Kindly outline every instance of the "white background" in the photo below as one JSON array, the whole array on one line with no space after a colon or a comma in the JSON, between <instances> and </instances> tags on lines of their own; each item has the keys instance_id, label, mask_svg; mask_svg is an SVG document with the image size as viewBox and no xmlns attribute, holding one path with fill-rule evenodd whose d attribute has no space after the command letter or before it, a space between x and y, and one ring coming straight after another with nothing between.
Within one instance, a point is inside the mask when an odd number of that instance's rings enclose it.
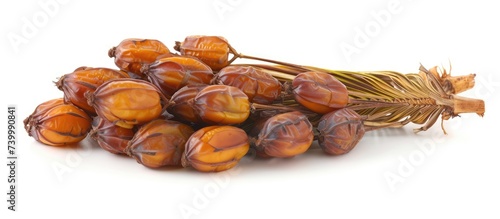
<instances>
[{"instance_id":1,"label":"white background","mask_svg":"<svg viewBox=\"0 0 500 219\"><path fill-rule=\"evenodd\" d=\"M51 0L32 1L2 1L0 8L1 31L2 89L1 137L2 141L2 173L0 187L3 203L7 200L6 133L7 105L16 104L18 116L18 171L17 212L12 213L2 204L1 218L32 218L36 216L63 218L113 217L118 216L164 218L183 218L180 209L191 209L191 218L334 218L498 218L500 201L499 154L498 138L500 73L499 12L494 1L433 1L429 0L333 1L196 0L174 1L59 1L49 12L40 5ZM85 141L78 148L58 148L41 145L26 135L21 123L41 102L63 96L52 81L80 66L114 67L113 60L107 57L108 49L128 37L159 39L171 48L177 42L192 34L223 35L241 53L334 69L357 70L393 70L403 72L416 72L420 63L428 67L452 63L454 75L477 73L476 88L462 95L486 100L485 118L467 114L444 122L449 135L444 135L438 123L427 132L413 134L412 129L420 126L411 124L401 129L370 132L350 154L336 157L323 155L318 149L292 159L245 160L234 170L215 175L196 172L192 169L147 169L128 157L113 155ZM367 42L357 45L356 53L346 56L339 47L343 43L353 45L358 33L357 29L370 35ZM402 178L395 184L389 183L386 177L393 174ZM14 36L25 38L18 46L9 40ZM37 31L23 32L27 25L33 25ZM376 20L382 14L390 15L383 20ZM69 171L57 174L56 167Z\"/></svg>"}]
</instances>

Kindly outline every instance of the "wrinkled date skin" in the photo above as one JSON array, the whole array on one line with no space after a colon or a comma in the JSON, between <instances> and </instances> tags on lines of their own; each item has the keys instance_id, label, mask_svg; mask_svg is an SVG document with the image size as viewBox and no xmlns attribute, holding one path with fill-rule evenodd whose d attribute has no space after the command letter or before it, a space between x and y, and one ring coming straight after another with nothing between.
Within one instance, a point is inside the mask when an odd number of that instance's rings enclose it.
<instances>
[{"instance_id":1,"label":"wrinkled date skin","mask_svg":"<svg viewBox=\"0 0 500 219\"><path fill-rule=\"evenodd\" d=\"M248 66L229 66L224 68L218 72L215 78L215 84L222 84L236 87L243 91L248 97L250 102L262 104L270 104L280 96L282 87L281 83L275 78L271 75L267 73L260 69L254 67Z\"/></svg>"},{"instance_id":2,"label":"wrinkled date skin","mask_svg":"<svg viewBox=\"0 0 500 219\"><path fill-rule=\"evenodd\" d=\"M81 109L70 103L65 103L62 97L57 99L49 100L39 105L31 115L24 120L24 125L28 134L41 143L52 146L63 146L73 144L79 142L85 138L89 132L91 128L92 119Z\"/></svg>"},{"instance_id":3,"label":"wrinkled date skin","mask_svg":"<svg viewBox=\"0 0 500 219\"><path fill-rule=\"evenodd\" d=\"M128 74L122 71L106 68L100 68L80 67L73 72L62 76L56 83L57 88L64 92L64 99L66 102L70 102L82 109L91 115L96 115L95 109L88 104L87 100L84 95L87 92L94 92L99 86L105 82L113 79L124 78L129 78Z\"/></svg>"},{"instance_id":4,"label":"wrinkled date skin","mask_svg":"<svg viewBox=\"0 0 500 219\"><path fill-rule=\"evenodd\" d=\"M97 88L94 93L86 93L89 105L94 107L98 116L122 127L131 129L134 125L146 123L159 117L163 111L162 102L162 97L161 92L150 83L142 80L129 78L127 79L117 79L106 82Z\"/></svg>"},{"instance_id":5,"label":"wrinkled date skin","mask_svg":"<svg viewBox=\"0 0 500 219\"><path fill-rule=\"evenodd\" d=\"M169 56L170 52L168 48L161 42L157 40L151 39L144 39L131 38L121 41L116 47L112 47L108 52L108 57L113 58L117 67L124 71L133 73L141 77L143 76L141 69L143 65L147 65L152 63L160 56Z\"/></svg>"},{"instance_id":6,"label":"wrinkled date skin","mask_svg":"<svg viewBox=\"0 0 500 219\"><path fill-rule=\"evenodd\" d=\"M171 98L168 106L167 111L173 115L178 119L185 121L200 124L204 121L200 118L193 105L194 99L199 92L208 85L188 85L176 91Z\"/></svg>"},{"instance_id":7,"label":"wrinkled date skin","mask_svg":"<svg viewBox=\"0 0 500 219\"><path fill-rule=\"evenodd\" d=\"M170 57L166 58L163 58L156 61L150 65L143 68L143 73L148 77L149 81L161 89L162 93L167 97L171 97L175 92L186 85L205 84L210 84L214 76L211 68L197 59L185 57Z\"/></svg>"},{"instance_id":8,"label":"wrinkled date skin","mask_svg":"<svg viewBox=\"0 0 500 219\"><path fill-rule=\"evenodd\" d=\"M125 154L124 150L127 146L129 141L133 138L134 134L133 129L129 129L118 126L113 123L101 118L97 117L97 124L93 128L90 134L91 138L95 140L101 148L109 152L116 154Z\"/></svg>"},{"instance_id":9,"label":"wrinkled date skin","mask_svg":"<svg viewBox=\"0 0 500 219\"><path fill-rule=\"evenodd\" d=\"M165 166L181 166L181 156L184 151L186 142L194 131L190 126L177 122L160 119L156 119L142 126L136 133L126 149L128 155L135 158L137 162L151 168L157 168Z\"/></svg>"},{"instance_id":10,"label":"wrinkled date skin","mask_svg":"<svg viewBox=\"0 0 500 219\"><path fill-rule=\"evenodd\" d=\"M224 85L210 85L201 90L194 99L194 108L202 120L208 124L230 125L242 123L250 116L250 103L247 96L239 89L235 87Z\"/></svg>"},{"instance_id":11,"label":"wrinkled date skin","mask_svg":"<svg viewBox=\"0 0 500 219\"><path fill-rule=\"evenodd\" d=\"M319 131L318 140L320 146L325 153L333 155L338 155L345 154L351 151L363 137L365 133L362 117L351 109L345 108L324 115L320 120L317 129Z\"/></svg>"},{"instance_id":12,"label":"wrinkled date skin","mask_svg":"<svg viewBox=\"0 0 500 219\"><path fill-rule=\"evenodd\" d=\"M248 137L244 130L231 126L208 126L197 131L191 135L186 144L186 148L182 160L182 164L184 167L191 166L199 171L206 172L217 172L232 169L249 150L249 144Z\"/></svg>"},{"instance_id":13,"label":"wrinkled date skin","mask_svg":"<svg viewBox=\"0 0 500 219\"><path fill-rule=\"evenodd\" d=\"M314 138L313 127L306 116L298 111L293 111L295 112L282 113L269 118L264 124L255 142L255 147L259 155L263 157L274 157L289 158L306 152L312 144Z\"/></svg>"},{"instance_id":14,"label":"wrinkled date skin","mask_svg":"<svg viewBox=\"0 0 500 219\"><path fill-rule=\"evenodd\" d=\"M314 112L321 114L325 114L334 110L345 107L349 100L347 88L340 81L330 74L319 72L305 72L296 76L292 82L292 87L295 100L305 107Z\"/></svg>"},{"instance_id":15,"label":"wrinkled date skin","mask_svg":"<svg viewBox=\"0 0 500 219\"><path fill-rule=\"evenodd\" d=\"M226 39L222 37L218 36L209 36L195 35L186 37L182 43L178 42L175 48L178 52L179 50L182 56L191 56L195 57L199 59L206 64L211 67L212 70L217 71L229 65L228 56L229 58L230 47Z\"/></svg>"}]
</instances>

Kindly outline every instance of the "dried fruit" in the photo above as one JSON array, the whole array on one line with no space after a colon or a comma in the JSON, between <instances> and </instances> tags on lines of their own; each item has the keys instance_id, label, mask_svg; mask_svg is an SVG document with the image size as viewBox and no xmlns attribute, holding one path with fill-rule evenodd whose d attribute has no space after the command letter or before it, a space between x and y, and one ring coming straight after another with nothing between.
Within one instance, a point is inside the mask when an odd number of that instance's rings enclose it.
<instances>
[{"instance_id":1,"label":"dried fruit","mask_svg":"<svg viewBox=\"0 0 500 219\"><path fill-rule=\"evenodd\" d=\"M333 76L326 73L309 71L297 75L292 82L293 93L296 101L310 110L320 114L324 114L333 111L333 110L345 107L348 103L349 98L347 89L344 84L343 84Z\"/></svg>"},{"instance_id":2,"label":"dried fruit","mask_svg":"<svg viewBox=\"0 0 500 219\"><path fill-rule=\"evenodd\" d=\"M217 71L229 65L231 61L229 60L230 46L225 38L218 36L209 36L195 35L186 37L183 42L176 42L175 49L185 56L192 56L197 58L209 66L212 70Z\"/></svg>"},{"instance_id":3,"label":"dried fruit","mask_svg":"<svg viewBox=\"0 0 500 219\"><path fill-rule=\"evenodd\" d=\"M343 108L326 114L321 118L317 128L319 132L318 137L318 141L320 146L325 153L335 155L339 155L347 153L353 149L362 138L364 136L365 130L362 117L354 111L348 108Z\"/></svg>"},{"instance_id":4,"label":"dried fruit","mask_svg":"<svg viewBox=\"0 0 500 219\"><path fill-rule=\"evenodd\" d=\"M151 168L156 168L166 166L177 166L181 165L181 156L184 151L185 143L194 131L190 126L178 122L159 119L150 122L142 126L137 132L126 149L126 153L130 156L135 158L140 163Z\"/></svg>"},{"instance_id":5,"label":"dried fruit","mask_svg":"<svg viewBox=\"0 0 500 219\"><path fill-rule=\"evenodd\" d=\"M116 47L112 47L108 52L108 56L114 59L116 66L122 70L127 72L131 72L137 75L142 77L141 69L143 65L147 65L155 61L159 55L167 56L170 52L169 49L161 42L157 40L151 39L142 39L130 38L122 41Z\"/></svg>"},{"instance_id":6,"label":"dried fruit","mask_svg":"<svg viewBox=\"0 0 500 219\"><path fill-rule=\"evenodd\" d=\"M314 138L313 127L306 116L298 111L283 113L270 117L264 124L255 142L255 147L258 153L261 154L272 157L280 157L284 158L291 157L301 154L307 151L311 145Z\"/></svg>"},{"instance_id":7,"label":"dried fruit","mask_svg":"<svg viewBox=\"0 0 500 219\"><path fill-rule=\"evenodd\" d=\"M282 87L280 82L275 78L271 75L265 72L261 69L250 66L228 66L219 71L214 79L216 84L222 84L236 87L243 91L248 97L250 102L262 104L270 104L280 96Z\"/></svg>"},{"instance_id":8,"label":"dried fruit","mask_svg":"<svg viewBox=\"0 0 500 219\"><path fill-rule=\"evenodd\" d=\"M89 135L97 142L100 147L112 153L117 154L125 154L124 150L127 146L129 141L133 138L134 134L133 129L124 128L116 125L104 119L97 117L97 124L93 128Z\"/></svg>"},{"instance_id":9,"label":"dried fruit","mask_svg":"<svg viewBox=\"0 0 500 219\"><path fill-rule=\"evenodd\" d=\"M197 123L203 123L203 122L199 115L195 110L193 105L195 96L208 85L188 85L175 92L171 98L168 106L167 111L172 114L177 118L188 122Z\"/></svg>"},{"instance_id":10,"label":"dried fruit","mask_svg":"<svg viewBox=\"0 0 500 219\"><path fill-rule=\"evenodd\" d=\"M184 167L191 166L197 170L204 172L217 172L229 169L235 166L239 161L249 150L249 146L248 137L244 130L231 126L208 126L197 131L191 135L186 144L185 152L182 157L182 164Z\"/></svg>"},{"instance_id":11,"label":"dried fruit","mask_svg":"<svg viewBox=\"0 0 500 219\"><path fill-rule=\"evenodd\" d=\"M126 72L105 68L98 68L80 67L73 72L62 76L56 83L57 88L64 92L64 99L66 102L70 102L92 115L95 115L95 109L89 105L87 100L84 95L87 92L94 92L96 88L105 82L113 79L122 78L130 78Z\"/></svg>"},{"instance_id":12,"label":"dried fruit","mask_svg":"<svg viewBox=\"0 0 500 219\"><path fill-rule=\"evenodd\" d=\"M97 115L91 135L103 149L113 153L126 153L145 166L153 168L170 165L190 166L202 172L216 172L232 168L248 153L250 145L256 154L263 157L278 157L289 158L306 152L315 138L325 153L336 155L348 153L358 144L366 131L389 127L401 127L409 123L423 124L415 132L428 130L441 116L442 121L470 112L483 116L485 111L484 100L461 97L456 95L475 87L475 74L463 76L452 76L446 71L435 67L428 70L421 66L418 73L403 74L393 71L338 71L306 66L238 53L222 36L189 36L182 42L176 42L175 49L182 54L173 54L159 40L141 39L126 39L108 51L121 71L104 68L78 68L72 73L64 75L56 84L64 93L64 97L40 104L24 122L26 131L38 141L44 144L58 146L75 143L84 139L90 129L90 116ZM230 64L238 58L259 61L265 64ZM182 123L188 121L190 126Z\"/></svg>"},{"instance_id":13,"label":"dried fruit","mask_svg":"<svg viewBox=\"0 0 500 219\"><path fill-rule=\"evenodd\" d=\"M146 123L159 117L163 111L162 103L162 99L165 99L159 90L149 82L141 80L128 78L130 79L116 79L106 82L97 88L94 93L86 93L86 97L90 106L93 106L100 117L114 123L119 126L126 128L132 128L134 125Z\"/></svg>"},{"instance_id":14,"label":"dried fruit","mask_svg":"<svg viewBox=\"0 0 500 219\"><path fill-rule=\"evenodd\" d=\"M24 120L25 129L29 135L39 142L47 145L56 146L62 146L76 143L84 139L87 135L91 128L92 119L81 109L70 103L64 103L63 97L57 99L49 100L37 106L33 113Z\"/></svg>"},{"instance_id":15,"label":"dried fruit","mask_svg":"<svg viewBox=\"0 0 500 219\"><path fill-rule=\"evenodd\" d=\"M250 113L250 103L247 96L239 89L235 87L224 85L212 85L206 87L199 92L194 99L193 106L195 110L203 121L209 124L218 124L229 125L242 123L247 119Z\"/></svg>"},{"instance_id":16,"label":"dried fruit","mask_svg":"<svg viewBox=\"0 0 500 219\"><path fill-rule=\"evenodd\" d=\"M170 57L166 58L160 59L149 65L142 68L142 73L146 75L149 81L158 87L166 97L170 97L178 90L186 85L203 84L210 84L214 76L212 71L209 66L198 60L193 58L183 57Z\"/></svg>"}]
</instances>

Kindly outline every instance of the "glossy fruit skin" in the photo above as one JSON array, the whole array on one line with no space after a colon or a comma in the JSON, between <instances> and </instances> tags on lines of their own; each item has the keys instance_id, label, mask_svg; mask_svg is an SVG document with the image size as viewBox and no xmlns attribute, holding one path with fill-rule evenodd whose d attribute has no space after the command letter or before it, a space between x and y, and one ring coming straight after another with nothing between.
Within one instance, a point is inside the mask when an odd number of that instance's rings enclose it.
<instances>
[{"instance_id":1,"label":"glossy fruit skin","mask_svg":"<svg viewBox=\"0 0 500 219\"><path fill-rule=\"evenodd\" d=\"M63 146L78 143L86 137L91 128L92 119L81 109L70 103L65 103L62 97L44 102L37 106L33 113L24 120L24 125L28 134L36 140L41 143L52 146Z\"/></svg>"},{"instance_id":2,"label":"glossy fruit skin","mask_svg":"<svg viewBox=\"0 0 500 219\"><path fill-rule=\"evenodd\" d=\"M141 69L143 65L147 65L155 61L160 55L166 56L170 53L169 49L161 42L157 40L153 39L147 39L129 38L123 40L115 47L113 47L109 50L108 55L110 58L114 58L115 63L117 67L124 71L133 73L137 75L142 77Z\"/></svg>"},{"instance_id":3,"label":"glossy fruit skin","mask_svg":"<svg viewBox=\"0 0 500 219\"><path fill-rule=\"evenodd\" d=\"M259 155L266 155L268 157L274 157L289 158L306 152L312 144L314 138L313 127L306 116L302 113L297 111L280 114L273 116L266 120L255 142L255 147Z\"/></svg>"},{"instance_id":4,"label":"glossy fruit skin","mask_svg":"<svg viewBox=\"0 0 500 219\"><path fill-rule=\"evenodd\" d=\"M237 165L239 161L249 150L249 140L247 135L244 130L233 126L207 126L193 133L186 143L186 148L182 160L182 164L184 167L191 166L197 170L204 172L217 172L230 169Z\"/></svg>"},{"instance_id":5,"label":"glossy fruit skin","mask_svg":"<svg viewBox=\"0 0 500 219\"><path fill-rule=\"evenodd\" d=\"M201 90L194 99L193 105L195 110L203 121L208 124L231 125L242 123L250 116L250 103L247 96L239 89L235 87L224 85L210 85Z\"/></svg>"},{"instance_id":6,"label":"glossy fruit skin","mask_svg":"<svg viewBox=\"0 0 500 219\"><path fill-rule=\"evenodd\" d=\"M292 82L292 87L295 100L305 107L312 111L320 114L324 114L346 106L349 100L348 92L346 86L333 76L327 73L310 71L312 72L303 72L296 76Z\"/></svg>"},{"instance_id":7,"label":"glossy fruit skin","mask_svg":"<svg viewBox=\"0 0 500 219\"><path fill-rule=\"evenodd\" d=\"M67 74L63 75L56 83L57 88L64 92L64 99L66 102L70 102L82 109L91 115L96 115L95 109L89 105L87 100L84 94L87 92L94 92L99 86L105 82L113 79L124 78L129 78L128 74L122 71L106 68L101 68L79 67L74 72Z\"/></svg>"},{"instance_id":8,"label":"glossy fruit skin","mask_svg":"<svg viewBox=\"0 0 500 219\"><path fill-rule=\"evenodd\" d=\"M178 122L158 119L150 122L140 127L126 149L127 154L137 160L137 162L151 168L157 168L165 166L181 166L181 157L184 151L186 142L193 133L195 131L189 126Z\"/></svg>"},{"instance_id":9,"label":"glossy fruit skin","mask_svg":"<svg viewBox=\"0 0 500 219\"><path fill-rule=\"evenodd\" d=\"M189 122L193 123L200 124L204 123L194 108L194 99L199 92L203 89L209 85L188 85L175 92L171 98L168 106L167 111L173 115L178 119Z\"/></svg>"},{"instance_id":10,"label":"glossy fruit skin","mask_svg":"<svg viewBox=\"0 0 500 219\"><path fill-rule=\"evenodd\" d=\"M212 70L217 71L229 65L229 56L230 48L228 43L226 39L222 37L218 36L212 36L194 35L186 37L184 41L180 45L176 46L181 55L186 56L192 56L197 58L209 66Z\"/></svg>"},{"instance_id":11,"label":"glossy fruit skin","mask_svg":"<svg viewBox=\"0 0 500 219\"><path fill-rule=\"evenodd\" d=\"M128 78L129 79L116 79L106 82L97 88L94 93L87 93L86 95L89 105L94 107L98 116L122 127L131 129L134 125L147 123L159 117L163 111L162 102L162 96L160 91L153 85L146 81Z\"/></svg>"},{"instance_id":12,"label":"glossy fruit skin","mask_svg":"<svg viewBox=\"0 0 500 219\"><path fill-rule=\"evenodd\" d=\"M166 97L170 97L178 90L187 85L206 84L210 84L214 76L211 68L202 62L194 58L184 57L169 57L160 59L149 65L143 68L143 74L145 74L150 82L156 85Z\"/></svg>"},{"instance_id":13,"label":"glossy fruit skin","mask_svg":"<svg viewBox=\"0 0 500 219\"><path fill-rule=\"evenodd\" d=\"M227 66L219 71L214 79L216 84L222 84L236 87L243 91L248 97L250 102L262 104L270 104L280 96L282 87L281 83L276 78L260 69L250 66Z\"/></svg>"},{"instance_id":14,"label":"glossy fruit skin","mask_svg":"<svg viewBox=\"0 0 500 219\"><path fill-rule=\"evenodd\" d=\"M318 125L317 130L319 131L318 138L319 145L326 154L337 155L345 154L351 151L363 137L365 133L362 117L354 111L347 108L342 109L331 112L322 116Z\"/></svg>"},{"instance_id":15,"label":"glossy fruit skin","mask_svg":"<svg viewBox=\"0 0 500 219\"><path fill-rule=\"evenodd\" d=\"M114 123L110 122L105 119L102 119L96 116L97 124L93 128L89 135L96 141L101 148L109 152L116 154L125 154L124 150L127 146L129 141L133 138L134 134L133 129L124 128L116 125Z\"/></svg>"}]
</instances>

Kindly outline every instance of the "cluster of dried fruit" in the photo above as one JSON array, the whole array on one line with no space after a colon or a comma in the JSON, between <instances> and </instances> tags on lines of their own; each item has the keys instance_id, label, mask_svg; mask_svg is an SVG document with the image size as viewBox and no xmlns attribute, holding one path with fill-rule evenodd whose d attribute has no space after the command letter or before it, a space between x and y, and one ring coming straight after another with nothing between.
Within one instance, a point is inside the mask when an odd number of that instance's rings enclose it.
<instances>
[{"instance_id":1,"label":"cluster of dried fruit","mask_svg":"<svg viewBox=\"0 0 500 219\"><path fill-rule=\"evenodd\" d=\"M190 166L200 171L222 171L234 167L251 148L261 157L292 157L306 152L316 139L324 153L335 155L348 153L360 140L366 131L386 127L399 127L411 122L426 125L418 130L425 130L434 124L440 114L444 120L464 112L484 113L484 101L457 97L456 93L473 87L473 76L452 77L445 73L441 78L435 68L428 71L423 68L419 74L401 74L393 72L356 72L334 71L298 65L239 54L224 38L215 36L189 36L182 42L176 42L175 49L180 53L172 53L161 41L149 39L126 39L108 52L119 69L79 67L72 73L61 76L55 85L64 92L64 97L41 103L24 122L27 133L45 145L60 146L74 144L89 136L102 148L112 153L129 155L145 166L152 168L167 166ZM237 58L256 59L268 64L231 64Z\"/></svg>"}]
</instances>

